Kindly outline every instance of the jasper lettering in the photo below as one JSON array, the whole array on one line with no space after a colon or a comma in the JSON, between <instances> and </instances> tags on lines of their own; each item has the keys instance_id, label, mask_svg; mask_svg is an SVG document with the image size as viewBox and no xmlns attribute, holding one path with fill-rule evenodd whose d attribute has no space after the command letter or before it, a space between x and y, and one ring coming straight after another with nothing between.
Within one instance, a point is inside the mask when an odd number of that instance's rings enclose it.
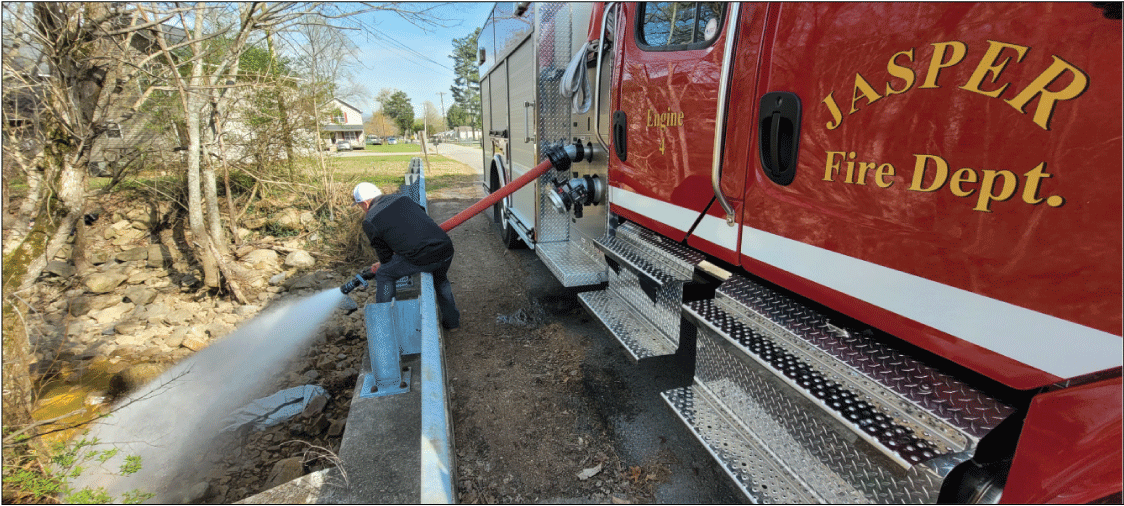
<instances>
[{"instance_id":1,"label":"jasper lettering","mask_svg":"<svg viewBox=\"0 0 1124 506\"><path fill-rule=\"evenodd\" d=\"M1059 103L1077 98L1089 87L1089 77L1083 70L1053 54L1052 63L1021 89L1010 88L1012 83L1003 80L1001 74L1010 65L1020 63L1031 48L1011 43L989 40L988 46L975 62L975 68L969 79L957 88L992 98L999 98L1006 93L1011 96L1002 100L1022 114L1030 114L1032 122L1048 132L1055 109ZM968 45L959 41L931 43L933 52L927 65L914 61L914 47L894 54L887 59L886 72L889 76L881 87L882 93L865 77L856 72L851 89L846 116L852 115L888 96L905 93L913 89L917 79L915 67L925 68L924 80L915 89L934 89L943 87L940 79L942 71L961 64L970 53ZM834 91L822 100L831 118L825 125L830 131L838 128L845 119L843 109L836 100Z\"/></svg>"}]
</instances>

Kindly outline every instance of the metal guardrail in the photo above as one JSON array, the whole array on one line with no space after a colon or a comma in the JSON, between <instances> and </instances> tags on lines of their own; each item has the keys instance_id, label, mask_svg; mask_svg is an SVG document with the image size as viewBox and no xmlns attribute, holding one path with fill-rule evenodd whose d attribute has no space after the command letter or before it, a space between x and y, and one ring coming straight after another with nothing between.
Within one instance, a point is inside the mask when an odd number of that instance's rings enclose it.
<instances>
[{"instance_id":1,"label":"metal guardrail","mask_svg":"<svg viewBox=\"0 0 1124 506\"><path fill-rule=\"evenodd\" d=\"M430 504L450 504L455 502L451 417L449 413L443 350L443 340L438 322L438 312L432 273L422 272L420 276L420 294L417 299L368 304L365 308L369 350L372 372L365 377L360 397L376 397L410 392L413 371L401 368L401 356L420 353L421 415L420 462L420 502ZM411 160L401 191L428 211L424 175L421 159L416 157ZM403 288L403 280L399 280L399 288Z\"/></svg>"},{"instance_id":2,"label":"metal guardrail","mask_svg":"<svg viewBox=\"0 0 1124 506\"><path fill-rule=\"evenodd\" d=\"M451 419L448 406L442 336L438 324L433 278L431 273L422 273L421 284L421 332L422 336L421 351L421 477L420 484L421 502L427 504L451 504L455 502L454 476L455 468L453 464Z\"/></svg>"}]
</instances>

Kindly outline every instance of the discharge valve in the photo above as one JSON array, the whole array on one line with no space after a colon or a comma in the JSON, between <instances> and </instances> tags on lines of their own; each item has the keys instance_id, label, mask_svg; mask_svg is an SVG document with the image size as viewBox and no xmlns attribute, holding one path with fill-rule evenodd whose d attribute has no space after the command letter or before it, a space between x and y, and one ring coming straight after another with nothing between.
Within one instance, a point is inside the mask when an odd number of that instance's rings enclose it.
<instances>
[{"instance_id":1,"label":"discharge valve","mask_svg":"<svg viewBox=\"0 0 1124 506\"><path fill-rule=\"evenodd\" d=\"M573 208L575 218L583 218L583 206L599 204L604 198L605 188L603 182L597 175L580 177L560 182L554 181L554 190L549 193L550 200L558 212L564 213Z\"/></svg>"},{"instance_id":2,"label":"discharge valve","mask_svg":"<svg viewBox=\"0 0 1124 506\"><path fill-rule=\"evenodd\" d=\"M368 270L365 271L357 275L347 283L340 287L341 292L346 295L358 288L361 287L365 290L369 285L368 280L375 278L376 274L372 273Z\"/></svg>"}]
</instances>

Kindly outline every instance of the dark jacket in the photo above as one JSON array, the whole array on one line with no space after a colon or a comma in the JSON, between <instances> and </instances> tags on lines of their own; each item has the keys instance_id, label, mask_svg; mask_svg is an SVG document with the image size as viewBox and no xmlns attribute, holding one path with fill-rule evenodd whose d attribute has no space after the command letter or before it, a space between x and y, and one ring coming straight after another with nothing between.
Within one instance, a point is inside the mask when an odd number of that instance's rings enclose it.
<instances>
[{"instance_id":1,"label":"dark jacket","mask_svg":"<svg viewBox=\"0 0 1124 506\"><path fill-rule=\"evenodd\" d=\"M395 253L403 257L415 265L421 266L450 258L454 251L452 242L447 234L427 215L422 207L406 196L396 194L382 196L374 200L362 223L363 230L382 263L388 262Z\"/></svg>"}]
</instances>

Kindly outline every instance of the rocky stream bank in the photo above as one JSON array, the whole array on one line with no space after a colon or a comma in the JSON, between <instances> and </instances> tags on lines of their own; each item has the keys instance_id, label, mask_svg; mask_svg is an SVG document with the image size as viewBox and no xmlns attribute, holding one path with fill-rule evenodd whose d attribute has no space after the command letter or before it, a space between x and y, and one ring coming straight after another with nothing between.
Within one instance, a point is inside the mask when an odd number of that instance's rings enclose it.
<instances>
[{"instance_id":1,"label":"rocky stream bank","mask_svg":"<svg viewBox=\"0 0 1124 506\"><path fill-rule=\"evenodd\" d=\"M36 285L16 295L23 301L24 321L34 351L31 371L40 389L34 413L36 420L47 420L70 414L60 422L71 423L111 410L114 401L164 372L172 365L211 344L272 305L336 288L354 274L333 269L313 250L320 240L312 213L281 205L273 215L244 221L238 232L243 244L234 251L238 281L250 303L241 306L228 295L203 289L201 269L191 256L190 233L169 206L106 200L88 218L86 255L93 267L81 272L66 260L71 252L63 250L51 262ZM273 385L262 396L291 387L313 384L323 387L328 395L315 398L298 417L264 430L242 432L198 458L205 469L197 482L184 487L181 502L231 503L331 464L343 432L351 395L365 351L362 312L336 311L314 340L311 348L273 374ZM268 236L267 231L285 231L289 237ZM55 434L66 438L78 434L76 429ZM352 296L363 305L366 293L356 292Z\"/></svg>"}]
</instances>

